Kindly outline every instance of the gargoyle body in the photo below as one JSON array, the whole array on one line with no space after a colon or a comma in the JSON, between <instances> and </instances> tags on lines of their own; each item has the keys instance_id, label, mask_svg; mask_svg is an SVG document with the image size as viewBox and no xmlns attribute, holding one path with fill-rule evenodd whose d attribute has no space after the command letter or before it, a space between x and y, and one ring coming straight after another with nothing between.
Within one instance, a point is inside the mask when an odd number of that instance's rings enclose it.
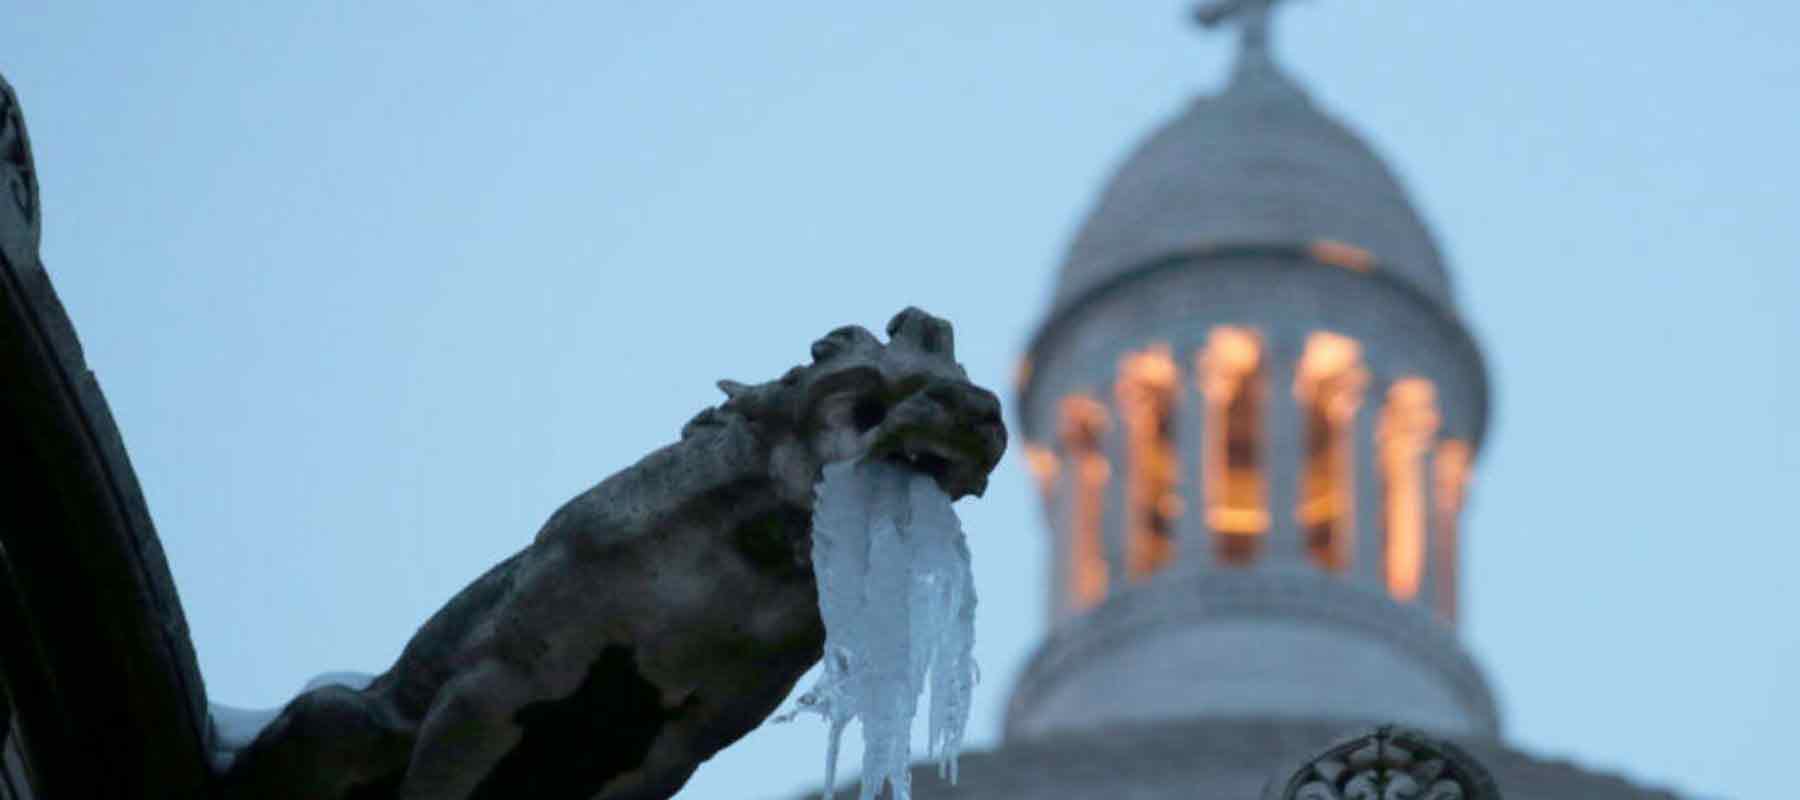
<instances>
[{"instance_id":1,"label":"gargoyle body","mask_svg":"<svg viewBox=\"0 0 1800 800\"><path fill-rule=\"evenodd\" d=\"M529 545L472 583L420 628L394 665L362 690L330 685L300 695L234 760L222 780L226 798L662 798L678 790L701 762L761 723L819 656L824 637L810 560L812 494L823 464L848 459L889 457L933 476L952 498L981 492L1006 443L996 396L970 383L954 357L950 325L917 309L906 309L889 324L887 345L860 327L840 328L812 345L813 362L759 386L720 382L728 401L700 413L682 429L681 439L596 485L556 511Z\"/></svg>"}]
</instances>

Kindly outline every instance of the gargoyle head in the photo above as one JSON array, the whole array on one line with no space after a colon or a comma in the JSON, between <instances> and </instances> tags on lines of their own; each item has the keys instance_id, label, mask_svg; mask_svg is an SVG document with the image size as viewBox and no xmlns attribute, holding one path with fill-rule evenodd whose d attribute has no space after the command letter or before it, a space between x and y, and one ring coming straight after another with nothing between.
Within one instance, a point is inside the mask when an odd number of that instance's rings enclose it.
<instances>
[{"instance_id":1,"label":"gargoyle head","mask_svg":"<svg viewBox=\"0 0 1800 800\"><path fill-rule=\"evenodd\" d=\"M993 393L970 382L954 356L951 324L916 308L906 308L887 325L889 341L884 344L862 326L844 326L829 333L811 345L812 364L793 368L779 380L756 385L719 382L729 399L722 407L701 413L684 431L684 437L697 425L720 424L733 415L743 417L772 449L771 469L786 493L809 507L813 488L825 463L865 458L889 459L932 477L951 498L983 494L989 474L1003 454L1007 440L999 401Z\"/></svg>"}]
</instances>

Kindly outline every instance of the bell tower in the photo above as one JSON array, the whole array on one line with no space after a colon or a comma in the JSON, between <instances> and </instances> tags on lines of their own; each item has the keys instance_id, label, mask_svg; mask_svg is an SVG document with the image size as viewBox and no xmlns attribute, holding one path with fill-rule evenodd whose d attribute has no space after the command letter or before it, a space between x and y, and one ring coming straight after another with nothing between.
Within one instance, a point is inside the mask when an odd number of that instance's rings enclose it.
<instances>
[{"instance_id":1,"label":"bell tower","mask_svg":"<svg viewBox=\"0 0 1800 800\"><path fill-rule=\"evenodd\" d=\"M1142 143L1117 170L1067 250L1052 306L1032 339L1020 371L1018 407L1029 460L1040 486L1054 564L1047 605L1054 632L1027 669L1008 710L1008 736L1029 737L1110 722L1203 716L1390 720L1453 733L1497 734L1499 723L1487 683L1456 639L1460 514L1488 419L1488 380L1480 350L1453 302L1449 275L1432 235L1384 161L1285 74L1271 54L1272 0L1222 0L1196 13L1203 26L1238 25L1237 63L1223 90L1198 100Z\"/></svg>"}]
</instances>

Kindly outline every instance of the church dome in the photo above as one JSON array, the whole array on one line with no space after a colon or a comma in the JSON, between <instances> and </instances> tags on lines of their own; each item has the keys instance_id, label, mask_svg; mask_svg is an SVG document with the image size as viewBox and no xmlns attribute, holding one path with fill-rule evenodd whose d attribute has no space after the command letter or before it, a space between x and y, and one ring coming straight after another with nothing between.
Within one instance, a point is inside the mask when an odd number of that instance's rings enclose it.
<instances>
[{"instance_id":1,"label":"church dome","mask_svg":"<svg viewBox=\"0 0 1800 800\"><path fill-rule=\"evenodd\" d=\"M1090 291L1169 257L1244 246L1331 248L1407 284L1448 309L1450 302L1449 280L1435 242L1398 181L1372 149L1344 125L1318 109L1302 89L1283 75L1259 46L1242 51L1233 79L1220 94L1198 98L1189 109L1156 131L1120 166L1072 243L1058 281L1054 305L1064 309Z\"/></svg>"}]
</instances>

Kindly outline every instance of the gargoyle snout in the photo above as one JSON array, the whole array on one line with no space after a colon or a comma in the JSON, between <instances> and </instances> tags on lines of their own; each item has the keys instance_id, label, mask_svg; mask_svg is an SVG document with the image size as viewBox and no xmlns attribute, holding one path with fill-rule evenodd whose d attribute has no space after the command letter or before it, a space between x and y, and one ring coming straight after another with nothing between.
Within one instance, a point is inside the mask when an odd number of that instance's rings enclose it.
<instances>
[{"instance_id":1,"label":"gargoyle snout","mask_svg":"<svg viewBox=\"0 0 1800 800\"><path fill-rule=\"evenodd\" d=\"M989 474L998 463L1006 447L1007 435L998 398L991 392L965 380L939 380L926 387L899 409L899 427L907 432L899 453L935 477L942 488L954 498L984 494Z\"/></svg>"},{"instance_id":2,"label":"gargoyle snout","mask_svg":"<svg viewBox=\"0 0 1800 800\"><path fill-rule=\"evenodd\" d=\"M978 447L982 456L976 467L978 471L968 489L969 493L979 497L984 494L989 474L998 464L1005 451L1007 443L1007 433L1002 417L1000 401L992 392L970 384L973 394L971 400L962 407L962 419L978 440Z\"/></svg>"}]
</instances>

